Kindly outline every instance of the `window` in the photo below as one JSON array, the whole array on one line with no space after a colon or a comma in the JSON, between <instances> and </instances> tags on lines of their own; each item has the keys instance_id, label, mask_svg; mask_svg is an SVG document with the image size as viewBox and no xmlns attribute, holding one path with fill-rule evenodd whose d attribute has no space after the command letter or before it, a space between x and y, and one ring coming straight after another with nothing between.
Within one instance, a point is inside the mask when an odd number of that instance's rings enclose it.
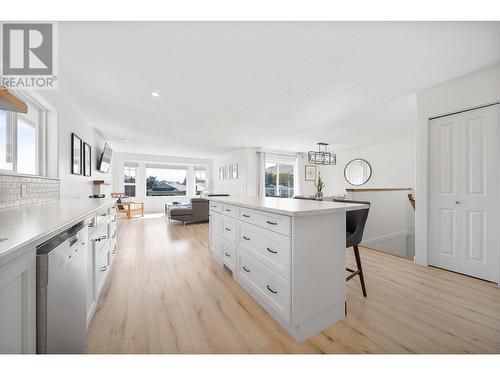
<instances>
[{"instance_id":1,"label":"window","mask_svg":"<svg viewBox=\"0 0 500 375\"><path fill-rule=\"evenodd\" d=\"M28 112L24 114L12 112L0 111L0 169L25 174L44 174L43 161L39 155L44 155L45 146L43 137L45 122L45 111L39 106L32 101L22 97L28 106Z\"/></svg>"},{"instance_id":2,"label":"window","mask_svg":"<svg viewBox=\"0 0 500 375\"><path fill-rule=\"evenodd\" d=\"M136 195L136 169L135 167L131 167L125 166L124 169L124 192L126 196L131 197L135 197Z\"/></svg>"},{"instance_id":3,"label":"window","mask_svg":"<svg viewBox=\"0 0 500 375\"><path fill-rule=\"evenodd\" d=\"M266 157L264 181L265 183L265 195L271 197L277 197L292 198L294 195L294 176L295 162L291 159L287 160L270 155L270 157Z\"/></svg>"},{"instance_id":4,"label":"window","mask_svg":"<svg viewBox=\"0 0 500 375\"><path fill-rule=\"evenodd\" d=\"M205 167L194 167L195 177L195 187L196 195L200 195L205 189L206 191L207 183L207 173Z\"/></svg>"},{"instance_id":5,"label":"window","mask_svg":"<svg viewBox=\"0 0 500 375\"><path fill-rule=\"evenodd\" d=\"M154 166L154 167L146 166L146 196L186 196L187 167L170 167Z\"/></svg>"}]
</instances>

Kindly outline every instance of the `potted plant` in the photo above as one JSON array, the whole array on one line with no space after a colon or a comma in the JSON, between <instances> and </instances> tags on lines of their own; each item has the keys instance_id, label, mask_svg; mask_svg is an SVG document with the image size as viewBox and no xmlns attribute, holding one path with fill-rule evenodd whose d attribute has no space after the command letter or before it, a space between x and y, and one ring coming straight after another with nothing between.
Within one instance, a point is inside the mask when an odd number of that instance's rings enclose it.
<instances>
[{"instance_id":1,"label":"potted plant","mask_svg":"<svg viewBox=\"0 0 500 375\"><path fill-rule=\"evenodd\" d=\"M325 185L323 181L319 172L318 171L318 176L317 181L314 181L314 184L316 188L316 192L315 196L316 200L322 200L323 198L323 189Z\"/></svg>"}]
</instances>

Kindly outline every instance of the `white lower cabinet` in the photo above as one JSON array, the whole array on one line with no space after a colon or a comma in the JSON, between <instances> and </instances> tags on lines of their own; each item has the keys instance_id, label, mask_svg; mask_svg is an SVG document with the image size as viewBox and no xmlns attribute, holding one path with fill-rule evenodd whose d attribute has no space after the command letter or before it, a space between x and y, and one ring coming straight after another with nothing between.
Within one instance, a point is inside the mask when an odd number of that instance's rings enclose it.
<instances>
[{"instance_id":1,"label":"white lower cabinet","mask_svg":"<svg viewBox=\"0 0 500 375\"><path fill-rule=\"evenodd\" d=\"M0 266L0 354L36 353L36 250L34 247L29 249L18 257Z\"/></svg>"},{"instance_id":2,"label":"white lower cabinet","mask_svg":"<svg viewBox=\"0 0 500 375\"><path fill-rule=\"evenodd\" d=\"M272 315L277 314L284 322L289 323L291 322L290 308L291 302L290 282L275 273L242 251L239 255L238 269L237 274L239 281L245 284L259 297L264 304L264 306Z\"/></svg>"},{"instance_id":3,"label":"white lower cabinet","mask_svg":"<svg viewBox=\"0 0 500 375\"><path fill-rule=\"evenodd\" d=\"M90 243L88 255L89 256L87 272L88 276L87 301L87 325L90 324L100 294L111 269L112 264L117 253L117 235L118 237L116 211L114 207L105 209L97 213L95 220L95 228L89 233Z\"/></svg>"},{"instance_id":4,"label":"white lower cabinet","mask_svg":"<svg viewBox=\"0 0 500 375\"><path fill-rule=\"evenodd\" d=\"M284 329L298 341L302 341L332 324L344 316L345 290L345 210L318 215L304 215L290 216L214 201L210 201L210 245L214 258L233 272L233 276L243 289L251 295Z\"/></svg>"},{"instance_id":5,"label":"white lower cabinet","mask_svg":"<svg viewBox=\"0 0 500 375\"><path fill-rule=\"evenodd\" d=\"M221 221L220 206L216 204L210 204L209 221L209 239L210 249L214 258L219 262L221 261Z\"/></svg>"},{"instance_id":6,"label":"white lower cabinet","mask_svg":"<svg viewBox=\"0 0 500 375\"><path fill-rule=\"evenodd\" d=\"M227 266L230 270L234 272L235 271L236 261L236 248L235 246L224 239L222 239L221 243L222 263Z\"/></svg>"}]
</instances>

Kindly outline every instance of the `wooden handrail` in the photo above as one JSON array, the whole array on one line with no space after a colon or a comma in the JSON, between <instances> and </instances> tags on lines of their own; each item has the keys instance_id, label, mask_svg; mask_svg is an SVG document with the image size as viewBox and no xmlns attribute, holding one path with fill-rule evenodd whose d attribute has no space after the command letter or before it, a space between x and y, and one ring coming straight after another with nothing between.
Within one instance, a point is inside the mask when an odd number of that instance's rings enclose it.
<instances>
[{"instance_id":1,"label":"wooden handrail","mask_svg":"<svg viewBox=\"0 0 500 375\"><path fill-rule=\"evenodd\" d=\"M345 190L348 192L371 192L390 191L411 191L414 189L412 188L349 188Z\"/></svg>"}]
</instances>

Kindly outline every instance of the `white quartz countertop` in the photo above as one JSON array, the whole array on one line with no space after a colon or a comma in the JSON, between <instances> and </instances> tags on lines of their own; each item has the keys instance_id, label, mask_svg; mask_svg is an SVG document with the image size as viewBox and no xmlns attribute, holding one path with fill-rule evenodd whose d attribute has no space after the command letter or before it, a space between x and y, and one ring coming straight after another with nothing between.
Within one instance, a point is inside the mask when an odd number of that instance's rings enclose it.
<instances>
[{"instance_id":1,"label":"white quartz countertop","mask_svg":"<svg viewBox=\"0 0 500 375\"><path fill-rule=\"evenodd\" d=\"M365 204L342 203L327 201L320 201L284 198L279 198L267 197L263 198L257 197L246 197L230 196L228 197L207 197L207 199L224 204L228 204L268 212L290 216L294 216L315 215L324 214L341 211L346 211L360 209L370 207Z\"/></svg>"},{"instance_id":2,"label":"white quartz countertop","mask_svg":"<svg viewBox=\"0 0 500 375\"><path fill-rule=\"evenodd\" d=\"M22 252L29 245L36 246L44 242L52 237L91 216L101 209L109 206L116 201L110 198L104 199L97 199L83 198L81 199L65 199L19 207L4 209L0 210L0 265L5 263L17 256L16 252Z\"/></svg>"}]
</instances>

